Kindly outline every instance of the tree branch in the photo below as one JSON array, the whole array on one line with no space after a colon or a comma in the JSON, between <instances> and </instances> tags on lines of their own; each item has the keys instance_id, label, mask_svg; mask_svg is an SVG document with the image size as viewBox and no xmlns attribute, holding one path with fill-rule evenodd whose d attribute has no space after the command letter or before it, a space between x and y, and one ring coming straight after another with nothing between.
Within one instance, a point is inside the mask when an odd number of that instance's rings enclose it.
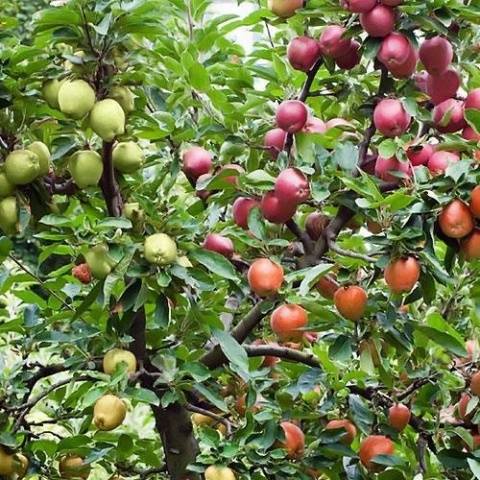
<instances>
[{"instance_id":1,"label":"tree branch","mask_svg":"<svg viewBox=\"0 0 480 480\"><path fill-rule=\"evenodd\" d=\"M110 216L117 217L122 215L123 205L123 200L121 194L115 175L112 158L113 142L103 142L102 154L103 162L103 171L100 184L107 207Z\"/></svg>"},{"instance_id":2,"label":"tree branch","mask_svg":"<svg viewBox=\"0 0 480 480\"><path fill-rule=\"evenodd\" d=\"M376 259L367 255L352 251L342 249L335 241L329 239L327 241L329 249L330 250L340 255L348 257L362 260L368 263L376 263Z\"/></svg>"},{"instance_id":3,"label":"tree branch","mask_svg":"<svg viewBox=\"0 0 480 480\"><path fill-rule=\"evenodd\" d=\"M316 368L321 368L321 365L313 354L306 353L293 349L285 347L273 345L259 345L257 346L249 345L244 347L249 357L264 356L272 356L304 364Z\"/></svg>"},{"instance_id":4,"label":"tree branch","mask_svg":"<svg viewBox=\"0 0 480 480\"><path fill-rule=\"evenodd\" d=\"M228 437L231 433L231 423L225 418L212 412L209 410L201 408L189 403L186 404L186 409L192 412L201 414L202 415L207 416L213 419L218 423L222 423L226 428Z\"/></svg>"},{"instance_id":5,"label":"tree branch","mask_svg":"<svg viewBox=\"0 0 480 480\"><path fill-rule=\"evenodd\" d=\"M296 222L292 219L290 219L285 224L290 231L300 240L304 248L306 254L310 254L313 249L314 243L306 232L300 228Z\"/></svg>"}]
</instances>

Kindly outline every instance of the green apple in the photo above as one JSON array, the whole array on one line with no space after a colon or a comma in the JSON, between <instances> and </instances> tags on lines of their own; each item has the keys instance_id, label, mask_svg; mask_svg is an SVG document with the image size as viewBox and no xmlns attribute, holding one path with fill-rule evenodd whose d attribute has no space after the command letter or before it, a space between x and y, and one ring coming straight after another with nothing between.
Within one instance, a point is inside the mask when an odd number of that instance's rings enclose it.
<instances>
[{"instance_id":1,"label":"green apple","mask_svg":"<svg viewBox=\"0 0 480 480\"><path fill-rule=\"evenodd\" d=\"M59 91L61 87L65 80L51 79L43 83L42 90L42 95L44 99L51 108L55 109L59 109L58 97Z\"/></svg>"},{"instance_id":2,"label":"green apple","mask_svg":"<svg viewBox=\"0 0 480 480\"><path fill-rule=\"evenodd\" d=\"M40 170L40 161L38 155L31 151L27 150L15 150L8 155L5 161L5 172L8 180L15 185L25 185L30 183L39 176Z\"/></svg>"},{"instance_id":3,"label":"green apple","mask_svg":"<svg viewBox=\"0 0 480 480\"><path fill-rule=\"evenodd\" d=\"M15 185L11 182L9 180L4 170L4 168L0 168L0 198L6 197L11 195L15 190Z\"/></svg>"},{"instance_id":4,"label":"green apple","mask_svg":"<svg viewBox=\"0 0 480 480\"><path fill-rule=\"evenodd\" d=\"M145 239L144 246L144 254L147 261L153 264L163 266L175 262L177 255L177 247L175 241L167 235L162 233L158 233L149 236Z\"/></svg>"},{"instance_id":5,"label":"green apple","mask_svg":"<svg viewBox=\"0 0 480 480\"><path fill-rule=\"evenodd\" d=\"M16 225L18 221L18 209L17 200L15 196L10 196L0 200L0 228L4 233L8 234L12 234L16 233Z\"/></svg>"},{"instance_id":6,"label":"green apple","mask_svg":"<svg viewBox=\"0 0 480 480\"><path fill-rule=\"evenodd\" d=\"M139 169L143 165L144 159L144 155L142 149L134 142L130 141L128 142L121 142L117 144L113 150L112 155L113 164L116 169L122 173L132 173Z\"/></svg>"},{"instance_id":7,"label":"green apple","mask_svg":"<svg viewBox=\"0 0 480 480\"><path fill-rule=\"evenodd\" d=\"M125 114L122 108L118 102L112 99L106 99L100 101L95 104L90 113L89 123L94 132L105 141L110 142L114 140L119 135L123 134L125 129Z\"/></svg>"},{"instance_id":8,"label":"green apple","mask_svg":"<svg viewBox=\"0 0 480 480\"><path fill-rule=\"evenodd\" d=\"M87 115L92 109L95 103L95 92L91 86L84 80L76 80L70 81L66 80L61 86L58 92L58 101L60 110L66 115L77 120L81 119Z\"/></svg>"},{"instance_id":9,"label":"green apple","mask_svg":"<svg viewBox=\"0 0 480 480\"><path fill-rule=\"evenodd\" d=\"M96 186L101 178L103 171L103 164L102 157L97 152L89 150L82 151L78 151L71 156L69 160L69 170L76 184L80 188L84 188L90 186Z\"/></svg>"},{"instance_id":10,"label":"green apple","mask_svg":"<svg viewBox=\"0 0 480 480\"><path fill-rule=\"evenodd\" d=\"M109 258L107 245L100 244L91 248L84 256L93 276L98 279L101 280L108 276L112 269L112 263L110 258Z\"/></svg>"},{"instance_id":11,"label":"green apple","mask_svg":"<svg viewBox=\"0 0 480 480\"><path fill-rule=\"evenodd\" d=\"M109 97L118 102L124 111L126 115L134 111L135 107L134 102L135 97L129 88L122 86L114 86L110 92Z\"/></svg>"},{"instance_id":12,"label":"green apple","mask_svg":"<svg viewBox=\"0 0 480 480\"><path fill-rule=\"evenodd\" d=\"M44 143L39 141L36 141L27 147L27 151L28 150L34 153L38 156L39 160L39 176L43 176L48 174L49 172L51 157L50 152L48 148Z\"/></svg>"}]
</instances>

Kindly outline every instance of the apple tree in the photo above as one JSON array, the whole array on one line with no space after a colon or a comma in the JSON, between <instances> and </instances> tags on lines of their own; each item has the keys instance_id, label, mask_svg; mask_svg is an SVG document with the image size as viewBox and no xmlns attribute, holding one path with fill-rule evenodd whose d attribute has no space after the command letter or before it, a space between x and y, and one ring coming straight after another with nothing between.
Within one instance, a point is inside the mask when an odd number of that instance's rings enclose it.
<instances>
[{"instance_id":1,"label":"apple tree","mask_svg":"<svg viewBox=\"0 0 480 480\"><path fill-rule=\"evenodd\" d=\"M3 0L0 12L0 301L0 476L7 478L228 480L237 479L429 480L480 478L480 351L479 336L480 208L480 5L474 0L307 0L231 1L232 13L220 14L217 2L205 0Z\"/></svg>"}]
</instances>

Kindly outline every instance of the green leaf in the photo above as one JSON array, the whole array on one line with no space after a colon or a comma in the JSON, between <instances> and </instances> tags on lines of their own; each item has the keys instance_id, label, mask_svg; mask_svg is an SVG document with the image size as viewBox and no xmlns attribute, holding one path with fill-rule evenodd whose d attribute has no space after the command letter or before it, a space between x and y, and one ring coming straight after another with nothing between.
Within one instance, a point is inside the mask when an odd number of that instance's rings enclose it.
<instances>
[{"instance_id":1,"label":"green leaf","mask_svg":"<svg viewBox=\"0 0 480 480\"><path fill-rule=\"evenodd\" d=\"M231 280L239 280L233 266L225 257L215 252L209 251L203 249L199 249L189 253L189 258L194 259L212 272L221 277Z\"/></svg>"},{"instance_id":2,"label":"green leaf","mask_svg":"<svg viewBox=\"0 0 480 480\"><path fill-rule=\"evenodd\" d=\"M189 78L191 84L193 88L198 90L201 92L207 92L210 88L210 81L208 73L206 69L203 65L197 63L191 66L188 70Z\"/></svg>"},{"instance_id":3,"label":"green leaf","mask_svg":"<svg viewBox=\"0 0 480 480\"><path fill-rule=\"evenodd\" d=\"M450 352L458 356L462 357L466 356L466 351L463 343L458 340L449 334L442 331L423 325L417 325L416 330L427 337L427 338L441 346Z\"/></svg>"},{"instance_id":4,"label":"green leaf","mask_svg":"<svg viewBox=\"0 0 480 480\"><path fill-rule=\"evenodd\" d=\"M327 273L333 268L332 264L323 263L316 266L307 270L300 285L299 290L299 294L304 297L310 290L313 284L315 284L319 278L323 276Z\"/></svg>"},{"instance_id":5,"label":"green leaf","mask_svg":"<svg viewBox=\"0 0 480 480\"><path fill-rule=\"evenodd\" d=\"M356 167L358 160L358 148L349 142L345 142L335 149L333 156L333 160L338 166L344 170L352 170Z\"/></svg>"},{"instance_id":6,"label":"green leaf","mask_svg":"<svg viewBox=\"0 0 480 480\"><path fill-rule=\"evenodd\" d=\"M248 379L249 364L248 363L248 357L243 347L227 332L220 330L214 330L213 335L226 357L237 369L241 373L244 380Z\"/></svg>"}]
</instances>

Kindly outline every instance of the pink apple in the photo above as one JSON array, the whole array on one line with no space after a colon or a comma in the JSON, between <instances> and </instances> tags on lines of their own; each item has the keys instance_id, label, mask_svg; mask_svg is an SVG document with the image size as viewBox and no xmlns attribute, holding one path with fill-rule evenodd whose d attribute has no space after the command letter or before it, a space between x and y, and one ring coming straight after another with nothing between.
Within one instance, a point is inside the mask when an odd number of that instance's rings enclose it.
<instances>
[{"instance_id":1,"label":"pink apple","mask_svg":"<svg viewBox=\"0 0 480 480\"><path fill-rule=\"evenodd\" d=\"M396 16L395 12L392 8L382 5L378 5L368 12L360 14L360 22L364 30L372 37L384 37L391 33L395 29Z\"/></svg>"},{"instance_id":2,"label":"pink apple","mask_svg":"<svg viewBox=\"0 0 480 480\"><path fill-rule=\"evenodd\" d=\"M304 126L308 117L308 112L307 108L303 102L296 100L283 101L277 108L276 117L277 126L288 133L295 133L301 130Z\"/></svg>"},{"instance_id":3,"label":"pink apple","mask_svg":"<svg viewBox=\"0 0 480 480\"><path fill-rule=\"evenodd\" d=\"M259 201L253 198L245 197L238 197L233 204L232 211L234 223L238 226L248 231L248 217L250 212L252 208L261 206L260 205Z\"/></svg>"},{"instance_id":4,"label":"pink apple","mask_svg":"<svg viewBox=\"0 0 480 480\"><path fill-rule=\"evenodd\" d=\"M208 250L218 253L228 258L232 258L234 251L234 246L232 241L227 237L223 236L219 234L212 233L207 235L203 244L203 247Z\"/></svg>"},{"instance_id":5,"label":"pink apple","mask_svg":"<svg viewBox=\"0 0 480 480\"><path fill-rule=\"evenodd\" d=\"M458 162L460 158L459 153L439 150L433 153L430 158L427 164L428 169L434 174L444 173L447 168L451 163Z\"/></svg>"},{"instance_id":6,"label":"pink apple","mask_svg":"<svg viewBox=\"0 0 480 480\"><path fill-rule=\"evenodd\" d=\"M321 119L314 117L309 117L307 121L302 130L303 133L318 133L322 134L326 132L327 128L325 122L324 123Z\"/></svg>"},{"instance_id":7,"label":"pink apple","mask_svg":"<svg viewBox=\"0 0 480 480\"><path fill-rule=\"evenodd\" d=\"M419 145L413 146L408 149L406 153L408 158L413 166L426 165L434 152L435 151L433 146L429 144Z\"/></svg>"},{"instance_id":8,"label":"pink apple","mask_svg":"<svg viewBox=\"0 0 480 480\"><path fill-rule=\"evenodd\" d=\"M266 134L264 138L264 146L267 147L270 154L273 159L276 159L281 151L283 151L286 138L287 134L285 131L280 128L274 128L276 129L269 130Z\"/></svg>"},{"instance_id":9,"label":"pink apple","mask_svg":"<svg viewBox=\"0 0 480 480\"><path fill-rule=\"evenodd\" d=\"M335 59L336 58L345 55L349 51L351 39L342 37L346 31L345 28L338 25L328 25L323 31L319 39L320 46L323 53Z\"/></svg>"},{"instance_id":10,"label":"pink apple","mask_svg":"<svg viewBox=\"0 0 480 480\"><path fill-rule=\"evenodd\" d=\"M335 62L340 69L350 70L360 63L360 44L356 41L351 41L349 49L345 54L340 56L335 59Z\"/></svg>"},{"instance_id":11,"label":"pink apple","mask_svg":"<svg viewBox=\"0 0 480 480\"><path fill-rule=\"evenodd\" d=\"M377 104L374 110L373 120L376 128L384 135L388 137L393 137L401 135L407 131L412 117L405 110L401 101L397 99L384 99Z\"/></svg>"},{"instance_id":12,"label":"pink apple","mask_svg":"<svg viewBox=\"0 0 480 480\"><path fill-rule=\"evenodd\" d=\"M209 172L212 166L212 157L210 153L202 147L195 146L190 148L183 153L183 165L182 169L186 176L191 180L196 181L200 176Z\"/></svg>"},{"instance_id":13,"label":"pink apple","mask_svg":"<svg viewBox=\"0 0 480 480\"><path fill-rule=\"evenodd\" d=\"M293 68L307 73L321 56L322 52L318 41L312 38L306 36L302 36L292 39L290 42L287 49L287 57Z\"/></svg>"},{"instance_id":14,"label":"pink apple","mask_svg":"<svg viewBox=\"0 0 480 480\"><path fill-rule=\"evenodd\" d=\"M302 172L295 168L287 168L279 174L275 182L275 195L283 201L287 203L299 204L307 200L310 196L310 189L308 180Z\"/></svg>"},{"instance_id":15,"label":"pink apple","mask_svg":"<svg viewBox=\"0 0 480 480\"><path fill-rule=\"evenodd\" d=\"M454 68L450 67L442 73L434 76L429 74L427 78L427 93L431 98L433 103L436 105L446 100L455 96L460 85L460 76Z\"/></svg>"},{"instance_id":16,"label":"pink apple","mask_svg":"<svg viewBox=\"0 0 480 480\"><path fill-rule=\"evenodd\" d=\"M296 211L297 204L293 202L288 202L276 195L275 192L272 191L265 194L262 198L260 206L264 218L273 223L280 224L284 224L293 217Z\"/></svg>"},{"instance_id":17,"label":"pink apple","mask_svg":"<svg viewBox=\"0 0 480 480\"><path fill-rule=\"evenodd\" d=\"M453 99L448 99L434 107L432 115L433 122L438 131L442 133L453 133L463 129L466 125L464 117L464 105L462 101Z\"/></svg>"},{"instance_id":18,"label":"pink apple","mask_svg":"<svg viewBox=\"0 0 480 480\"><path fill-rule=\"evenodd\" d=\"M353 13L364 13L370 11L376 4L378 0L341 0L341 6L346 9Z\"/></svg>"},{"instance_id":19,"label":"pink apple","mask_svg":"<svg viewBox=\"0 0 480 480\"><path fill-rule=\"evenodd\" d=\"M420 59L428 73L432 75L438 75L443 73L450 65L453 59L453 49L451 43L446 39L440 36L436 36L424 41L420 47L419 54Z\"/></svg>"},{"instance_id":20,"label":"pink apple","mask_svg":"<svg viewBox=\"0 0 480 480\"><path fill-rule=\"evenodd\" d=\"M399 182L400 178L392 174L392 172L399 172L411 177L411 167L409 162L401 162L395 157L385 158L378 155L375 165L375 175L379 178L385 181L390 182Z\"/></svg>"},{"instance_id":21,"label":"pink apple","mask_svg":"<svg viewBox=\"0 0 480 480\"><path fill-rule=\"evenodd\" d=\"M465 101L465 109L479 109L480 111L480 88L476 88L468 93L467 97Z\"/></svg>"}]
</instances>

